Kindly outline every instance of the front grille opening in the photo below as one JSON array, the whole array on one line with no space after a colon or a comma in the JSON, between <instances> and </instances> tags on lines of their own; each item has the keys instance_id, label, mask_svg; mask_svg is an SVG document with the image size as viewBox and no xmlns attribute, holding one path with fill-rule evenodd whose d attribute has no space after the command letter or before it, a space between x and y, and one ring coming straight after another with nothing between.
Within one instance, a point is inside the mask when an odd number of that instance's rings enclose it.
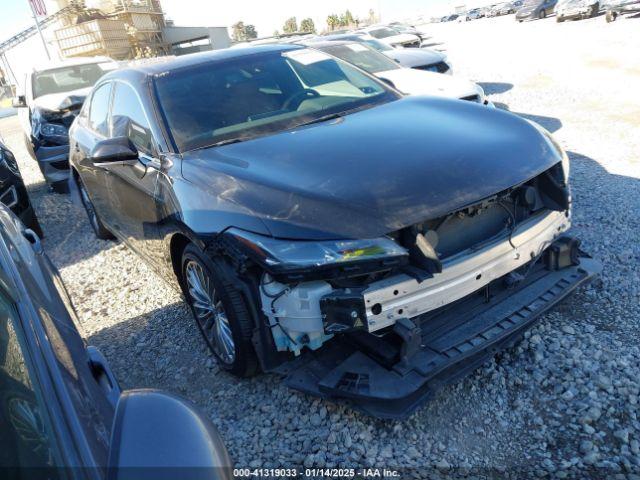
<instances>
[{"instance_id":1,"label":"front grille opening","mask_svg":"<svg viewBox=\"0 0 640 480\"><path fill-rule=\"evenodd\" d=\"M564 211L568 209L568 191L563 181L562 167L558 164L527 182L474 204L441 217L410 226L394 233L392 237L411 252L414 252L413 259L423 259L424 248L419 252L415 251L419 248L417 238L421 235L432 248L436 257L432 259L441 261L466 250L477 248L498 237L510 238L514 230L523 222L531 217L544 214L553 210ZM424 269L422 264L416 266Z\"/></svg>"}]
</instances>

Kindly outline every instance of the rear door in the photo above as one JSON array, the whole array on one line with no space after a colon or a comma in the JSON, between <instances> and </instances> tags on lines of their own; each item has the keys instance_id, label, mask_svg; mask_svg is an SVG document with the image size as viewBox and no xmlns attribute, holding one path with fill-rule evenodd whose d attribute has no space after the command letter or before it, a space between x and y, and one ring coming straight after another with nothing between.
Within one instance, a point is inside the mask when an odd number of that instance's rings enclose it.
<instances>
[{"instance_id":1,"label":"rear door","mask_svg":"<svg viewBox=\"0 0 640 480\"><path fill-rule=\"evenodd\" d=\"M150 120L153 116L146 111L136 90L130 85L122 81L115 81L111 113L111 137L128 137L139 152L139 161L133 162L116 163L109 165L111 177L109 184L109 217L113 219L113 226L117 234L139 253L145 255L145 247L146 241L156 237L158 217L156 205L156 188L160 171L160 163L157 144L152 132Z\"/></svg>"}]
</instances>

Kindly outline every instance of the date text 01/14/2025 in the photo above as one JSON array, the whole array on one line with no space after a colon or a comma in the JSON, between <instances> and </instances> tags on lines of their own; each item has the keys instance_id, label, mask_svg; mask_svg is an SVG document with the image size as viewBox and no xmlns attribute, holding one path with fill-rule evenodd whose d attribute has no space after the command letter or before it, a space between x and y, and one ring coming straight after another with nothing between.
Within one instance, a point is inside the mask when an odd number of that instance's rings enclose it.
<instances>
[{"instance_id":1,"label":"date text 01/14/2025","mask_svg":"<svg viewBox=\"0 0 640 480\"><path fill-rule=\"evenodd\" d=\"M306 468L302 471L295 468L236 468L233 472L234 478L298 478L336 478L340 479L347 478L399 478L400 474L397 470L384 468L365 468L361 469L339 468Z\"/></svg>"}]
</instances>

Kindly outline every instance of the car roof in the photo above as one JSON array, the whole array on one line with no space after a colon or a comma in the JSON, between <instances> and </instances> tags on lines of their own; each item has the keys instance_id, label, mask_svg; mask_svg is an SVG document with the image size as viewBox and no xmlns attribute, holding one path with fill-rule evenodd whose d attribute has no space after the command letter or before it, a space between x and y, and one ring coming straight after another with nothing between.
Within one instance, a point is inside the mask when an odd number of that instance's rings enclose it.
<instances>
[{"instance_id":1,"label":"car roof","mask_svg":"<svg viewBox=\"0 0 640 480\"><path fill-rule=\"evenodd\" d=\"M130 65L122 69L110 73L103 78L115 78L135 72L147 76L153 76L162 74L171 71L207 63L229 60L262 53L284 52L292 50L305 48L305 46L288 44L268 44L238 48L214 50L190 54L176 57L159 57L158 59L137 65Z\"/></svg>"},{"instance_id":2,"label":"car roof","mask_svg":"<svg viewBox=\"0 0 640 480\"><path fill-rule=\"evenodd\" d=\"M317 42L328 41L343 41L341 40L350 41L361 41L362 39L366 39L373 38L368 33L364 32L353 32L349 33L337 34L319 36L309 39L309 41Z\"/></svg>"},{"instance_id":3,"label":"car roof","mask_svg":"<svg viewBox=\"0 0 640 480\"><path fill-rule=\"evenodd\" d=\"M50 61L35 65L32 69L33 72L40 72L70 66L85 65L97 63L111 62L115 64L118 62L108 57L102 56L97 56L95 57L83 57L54 61Z\"/></svg>"},{"instance_id":4,"label":"car roof","mask_svg":"<svg viewBox=\"0 0 640 480\"><path fill-rule=\"evenodd\" d=\"M320 49L326 47L345 45L357 44L361 45L361 42L350 40L352 41L346 40L326 40L322 41L315 41L307 43L301 43L308 46L312 48Z\"/></svg>"}]
</instances>

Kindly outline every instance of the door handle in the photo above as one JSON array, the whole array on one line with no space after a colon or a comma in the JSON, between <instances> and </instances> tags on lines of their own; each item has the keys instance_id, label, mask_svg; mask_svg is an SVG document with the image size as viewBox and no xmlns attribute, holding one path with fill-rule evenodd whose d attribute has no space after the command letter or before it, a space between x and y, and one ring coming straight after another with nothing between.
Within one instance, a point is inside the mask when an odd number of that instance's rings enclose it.
<instances>
[{"instance_id":1,"label":"door handle","mask_svg":"<svg viewBox=\"0 0 640 480\"><path fill-rule=\"evenodd\" d=\"M27 228L22 231L24 238L31 244L33 249L35 253L39 254L43 254L43 248L39 236L32 230Z\"/></svg>"},{"instance_id":2,"label":"door handle","mask_svg":"<svg viewBox=\"0 0 640 480\"><path fill-rule=\"evenodd\" d=\"M87 351L89 359L89 366L96 381L100 387L104 390L106 395L110 402L115 407L121 394L121 389L107 361L99 349L93 346L88 346Z\"/></svg>"}]
</instances>

